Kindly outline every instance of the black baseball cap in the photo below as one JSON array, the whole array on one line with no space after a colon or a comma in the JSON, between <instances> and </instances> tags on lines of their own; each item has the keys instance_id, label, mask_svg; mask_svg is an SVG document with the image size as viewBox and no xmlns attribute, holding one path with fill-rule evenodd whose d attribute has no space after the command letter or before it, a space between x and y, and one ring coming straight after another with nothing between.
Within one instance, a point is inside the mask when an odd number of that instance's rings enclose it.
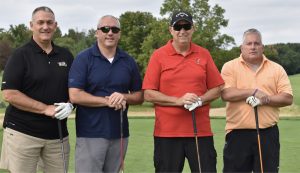
<instances>
[{"instance_id":1,"label":"black baseball cap","mask_svg":"<svg viewBox=\"0 0 300 173\"><path fill-rule=\"evenodd\" d=\"M191 14L189 12L183 11L177 11L179 12L174 12L171 19L170 26L174 26L174 23L175 25L178 21L183 20L184 20L190 23L191 24L193 24L193 20Z\"/></svg>"}]
</instances>

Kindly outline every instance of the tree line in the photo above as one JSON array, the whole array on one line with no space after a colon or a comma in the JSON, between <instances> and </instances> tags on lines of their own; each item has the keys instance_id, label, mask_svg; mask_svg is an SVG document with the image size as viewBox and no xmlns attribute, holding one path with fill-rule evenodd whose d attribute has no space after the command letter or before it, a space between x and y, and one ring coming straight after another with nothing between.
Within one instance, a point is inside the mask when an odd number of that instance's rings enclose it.
<instances>
[{"instance_id":1,"label":"tree line","mask_svg":"<svg viewBox=\"0 0 300 173\"><path fill-rule=\"evenodd\" d=\"M121 38L119 47L126 51L135 58L140 68L142 76L144 74L149 58L154 50L164 45L171 37L168 30L169 23L172 12L179 9L189 11L193 15L194 23L196 29L193 36L193 42L204 47L209 50L219 70L221 69L224 63L239 56L240 54L240 48L235 46L235 42L233 37L226 34L221 34L219 29L227 27L229 20L224 18L225 10L217 4L213 6L209 5L208 0L165 0L160 9L160 18L154 17L151 13L138 11L134 12L128 11L122 14L119 18L121 25ZM282 65L289 75L300 73L300 43L289 43L285 44L265 45L265 55L270 59ZM31 36L31 31L24 23L17 25L12 25L6 30L0 27L0 70L3 70L6 62L13 50L30 40ZM68 48L75 57L81 51L91 46L96 41L95 34L96 28L89 29L87 32L79 31L74 29L70 29L64 35L58 27L54 35L54 42L58 45ZM230 49L227 47L233 47Z\"/></svg>"}]
</instances>

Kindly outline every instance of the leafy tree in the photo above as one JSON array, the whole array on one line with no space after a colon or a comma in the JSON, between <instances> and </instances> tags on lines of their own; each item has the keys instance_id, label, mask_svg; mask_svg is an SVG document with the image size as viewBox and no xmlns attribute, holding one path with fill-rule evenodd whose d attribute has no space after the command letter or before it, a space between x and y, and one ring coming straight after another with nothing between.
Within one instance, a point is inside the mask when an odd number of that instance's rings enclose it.
<instances>
[{"instance_id":1,"label":"leafy tree","mask_svg":"<svg viewBox=\"0 0 300 173\"><path fill-rule=\"evenodd\" d=\"M8 32L10 36L9 40L12 42L12 47L15 48L19 47L29 41L32 35L30 30L23 24L18 24L20 25L14 25L16 26L10 25Z\"/></svg>"},{"instance_id":2,"label":"leafy tree","mask_svg":"<svg viewBox=\"0 0 300 173\"><path fill-rule=\"evenodd\" d=\"M53 36L53 40L56 40L54 39L58 38L62 37L62 33L59 27L58 26Z\"/></svg>"},{"instance_id":3,"label":"leafy tree","mask_svg":"<svg viewBox=\"0 0 300 173\"><path fill-rule=\"evenodd\" d=\"M120 41L120 47L126 51L132 56L136 58L138 57L138 55L142 53L141 47L144 40L151 31L150 24L155 21L155 19L150 12L142 12L138 11L136 12L126 12L120 16L121 29L122 33L122 37Z\"/></svg>"},{"instance_id":4,"label":"leafy tree","mask_svg":"<svg viewBox=\"0 0 300 173\"><path fill-rule=\"evenodd\" d=\"M154 50L166 44L167 42L171 37L171 36L168 29L168 20L164 19L156 21L155 21L150 24L149 27L151 28L151 32L145 38L142 44L141 51L142 49L141 54L138 55L137 61L140 66L142 75L144 75L149 59Z\"/></svg>"},{"instance_id":5,"label":"leafy tree","mask_svg":"<svg viewBox=\"0 0 300 173\"><path fill-rule=\"evenodd\" d=\"M87 47L90 47L94 42L95 44L96 39L95 35L96 31L95 29L91 29L89 30L88 31L86 36L86 40L85 40Z\"/></svg>"},{"instance_id":6,"label":"leafy tree","mask_svg":"<svg viewBox=\"0 0 300 173\"><path fill-rule=\"evenodd\" d=\"M288 75L290 75L298 73L300 70L300 48L300 44L295 44L289 43L287 44L281 44L269 45L265 47L265 55L270 59L278 63L283 66L283 67L286 71Z\"/></svg>"}]
</instances>

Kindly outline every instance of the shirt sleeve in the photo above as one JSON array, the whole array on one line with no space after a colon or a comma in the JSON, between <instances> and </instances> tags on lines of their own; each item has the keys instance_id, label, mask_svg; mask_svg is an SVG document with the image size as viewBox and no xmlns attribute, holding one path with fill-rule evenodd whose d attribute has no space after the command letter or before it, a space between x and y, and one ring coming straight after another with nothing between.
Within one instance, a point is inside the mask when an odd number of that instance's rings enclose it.
<instances>
[{"instance_id":1,"label":"shirt sleeve","mask_svg":"<svg viewBox=\"0 0 300 173\"><path fill-rule=\"evenodd\" d=\"M145 91L145 89L149 89L158 90L159 88L160 81L161 65L159 61L159 55L158 57L157 52L154 52L151 57L148 64L145 74L143 83L143 87L142 87Z\"/></svg>"},{"instance_id":2,"label":"shirt sleeve","mask_svg":"<svg viewBox=\"0 0 300 173\"><path fill-rule=\"evenodd\" d=\"M22 90L22 84L24 79L25 71L25 64L24 59L21 55L25 53L20 52L22 51L18 51L14 53L13 53L11 57L9 58L4 70L2 81L2 83L1 90L10 89Z\"/></svg>"},{"instance_id":3,"label":"shirt sleeve","mask_svg":"<svg viewBox=\"0 0 300 173\"><path fill-rule=\"evenodd\" d=\"M225 85L223 89L229 88L232 87L236 87L236 78L234 76L234 70L232 66L232 62L231 61L226 63L223 66L221 71L221 75L224 81L225 81Z\"/></svg>"},{"instance_id":4,"label":"shirt sleeve","mask_svg":"<svg viewBox=\"0 0 300 173\"><path fill-rule=\"evenodd\" d=\"M208 53L207 66L207 85L208 89L211 89L223 84L224 84L224 82L221 76L219 71L216 66L209 52L206 53Z\"/></svg>"},{"instance_id":5,"label":"shirt sleeve","mask_svg":"<svg viewBox=\"0 0 300 173\"><path fill-rule=\"evenodd\" d=\"M132 77L130 90L133 91L140 91L142 86L142 81L138 68L137 64L133 58L132 59L132 66L133 68L132 73Z\"/></svg>"},{"instance_id":6,"label":"shirt sleeve","mask_svg":"<svg viewBox=\"0 0 300 173\"><path fill-rule=\"evenodd\" d=\"M283 92L288 94L293 95L292 88L290 82L290 81L286 72L283 68L283 67L280 66L279 71L277 85L277 91L278 93L282 93Z\"/></svg>"},{"instance_id":7,"label":"shirt sleeve","mask_svg":"<svg viewBox=\"0 0 300 173\"><path fill-rule=\"evenodd\" d=\"M68 87L71 88L75 88L84 89L87 82L87 72L88 66L87 61L88 61L86 57L81 53L75 58L70 69L69 74Z\"/></svg>"}]
</instances>

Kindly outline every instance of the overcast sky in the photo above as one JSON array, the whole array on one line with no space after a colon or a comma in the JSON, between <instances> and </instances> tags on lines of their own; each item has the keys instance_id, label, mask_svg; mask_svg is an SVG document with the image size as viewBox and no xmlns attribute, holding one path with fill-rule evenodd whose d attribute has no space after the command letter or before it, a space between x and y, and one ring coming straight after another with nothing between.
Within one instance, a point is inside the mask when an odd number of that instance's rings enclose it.
<instances>
[{"instance_id":1,"label":"overcast sky","mask_svg":"<svg viewBox=\"0 0 300 173\"><path fill-rule=\"evenodd\" d=\"M160 17L159 12L162 4L164 0L0 0L0 28L8 29L10 24L15 25L25 23L28 27L33 9L41 5L49 6L55 13L58 24L64 33L71 28L76 29L79 31L87 31L88 29L95 28L98 18L109 13L118 17L123 13L127 11L137 11L150 12L156 17ZM243 32L249 28L256 28L262 32L263 40L264 44L281 43L300 43L300 0L210 0L210 5L218 4L227 11L225 13L225 18L229 20L229 25L225 28L221 29L221 32L233 36L237 44L240 45Z\"/></svg>"}]
</instances>

